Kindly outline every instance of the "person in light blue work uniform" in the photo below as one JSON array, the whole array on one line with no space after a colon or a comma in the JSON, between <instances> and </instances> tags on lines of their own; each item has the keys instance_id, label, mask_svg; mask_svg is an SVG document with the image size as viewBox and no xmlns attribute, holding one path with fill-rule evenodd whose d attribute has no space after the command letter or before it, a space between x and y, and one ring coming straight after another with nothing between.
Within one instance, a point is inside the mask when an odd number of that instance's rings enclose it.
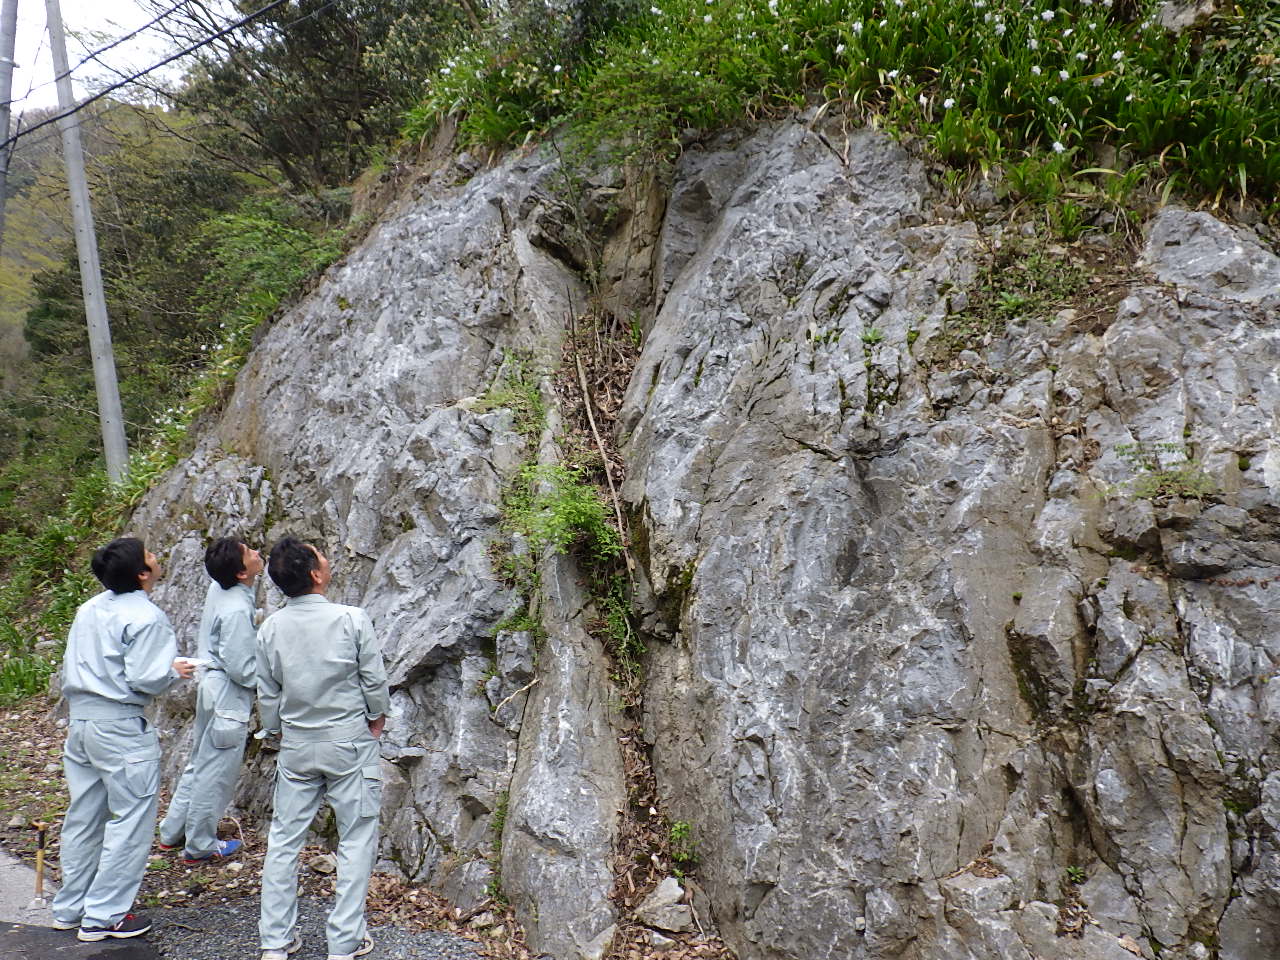
<instances>
[{"instance_id":1,"label":"person in light blue work uniform","mask_svg":"<svg viewBox=\"0 0 1280 960\"><path fill-rule=\"evenodd\" d=\"M61 830L62 885L51 906L56 929L79 928L78 939L87 942L140 936L150 930L150 922L130 910L145 872L156 816L160 750L158 737L142 713L153 697L192 673L193 665L177 656L175 633L166 615L148 597L161 573L156 557L136 538L117 538L98 550L92 558L92 570L106 590L80 605L71 627L64 656L62 690L69 709L69 725L64 751L64 769L71 799Z\"/></svg>"},{"instance_id":2,"label":"person in light blue work uniform","mask_svg":"<svg viewBox=\"0 0 1280 960\"><path fill-rule=\"evenodd\" d=\"M263 569L262 555L237 538L224 537L214 541L205 552L205 569L213 580L208 589L198 634L198 658L208 661L199 684L190 758L159 828L159 847L167 852L185 844L183 863L190 866L231 856L241 847L241 840L218 840L217 827L232 796L242 760L251 708L256 691L256 639L253 583Z\"/></svg>"},{"instance_id":3,"label":"person in light blue work uniform","mask_svg":"<svg viewBox=\"0 0 1280 960\"><path fill-rule=\"evenodd\" d=\"M381 653L369 616L360 608L332 603L325 598L331 575L328 559L312 545L287 536L271 548L268 575L287 597L286 605L263 621L258 633L257 676L260 715L265 733L281 733L272 821L263 871L259 928L262 960L284 960L302 946L296 933L298 857L319 804L325 795L334 813L339 834L336 897L327 924L328 960L352 960L373 950L363 911L377 846L382 779L378 744L389 705L388 683Z\"/></svg>"}]
</instances>

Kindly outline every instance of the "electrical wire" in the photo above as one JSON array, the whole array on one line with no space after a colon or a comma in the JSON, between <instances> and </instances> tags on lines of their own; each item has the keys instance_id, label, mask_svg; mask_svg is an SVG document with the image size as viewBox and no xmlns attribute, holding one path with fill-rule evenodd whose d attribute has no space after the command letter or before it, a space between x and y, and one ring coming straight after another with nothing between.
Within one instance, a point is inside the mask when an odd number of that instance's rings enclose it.
<instances>
[{"instance_id":1,"label":"electrical wire","mask_svg":"<svg viewBox=\"0 0 1280 960\"><path fill-rule=\"evenodd\" d=\"M135 73L87 98L72 108L48 118L22 132L9 137L0 143L0 151L18 140L20 136L28 136L36 130L76 114L90 104L176 60L188 55L222 37L230 33L291 0L273 0L252 13L214 33L202 40L179 51L143 70ZM338 1L330 0L326 7Z\"/></svg>"}]
</instances>

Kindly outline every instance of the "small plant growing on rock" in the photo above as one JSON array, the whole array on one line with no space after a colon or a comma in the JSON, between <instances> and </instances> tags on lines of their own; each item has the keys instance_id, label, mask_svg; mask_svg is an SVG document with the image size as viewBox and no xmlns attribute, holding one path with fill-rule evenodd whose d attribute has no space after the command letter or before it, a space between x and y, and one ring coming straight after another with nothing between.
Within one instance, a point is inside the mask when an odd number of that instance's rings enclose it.
<instances>
[{"instance_id":1,"label":"small plant growing on rock","mask_svg":"<svg viewBox=\"0 0 1280 960\"><path fill-rule=\"evenodd\" d=\"M1138 442L1116 445L1115 452L1134 471L1134 476L1120 486L1130 495L1139 499L1164 500L1173 498L1202 499L1216 492L1216 485L1211 477L1202 470L1200 462L1190 457L1183 444Z\"/></svg>"},{"instance_id":2,"label":"small plant growing on rock","mask_svg":"<svg viewBox=\"0 0 1280 960\"><path fill-rule=\"evenodd\" d=\"M692 836L692 826L688 821L678 820L671 824L669 835L671 854L677 876L681 877L696 864L697 858L696 844Z\"/></svg>"}]
</instances>

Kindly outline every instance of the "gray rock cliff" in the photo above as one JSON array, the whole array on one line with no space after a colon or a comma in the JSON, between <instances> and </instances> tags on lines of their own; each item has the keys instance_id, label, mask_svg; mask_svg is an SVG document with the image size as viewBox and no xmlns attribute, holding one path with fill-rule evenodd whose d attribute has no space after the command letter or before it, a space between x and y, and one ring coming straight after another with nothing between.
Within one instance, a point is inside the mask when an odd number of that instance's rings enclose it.
<instances>
[{"instance_id":1,"label":"gray rock cliff","mask_svg":"<svg viewBox=\"0 0 1280 960\"><path fill-rule=\"evenodd\" d=\"M800 122L687 151L666 194L612 224L604 271L616 302L644 306L645 336L619 425L648 652L642 716L659 790L670 815L691 824L699 858L697 877L721 936L744 960L1061 958L1266 960L1280 937L1280 772L1272 752L1280 721L1280 568L1280 260L1249 233L1203 214L1165 208L1148 224L1141 265L1121 277L1102 317L1020 315L961 345L950 325L1000 229L934 212L938 199L918 161L874 131L854 132L838 146ZM169 577L155 595L190 644L205 580L199 565L204 538L230 531L264 543L287 531L318 539L334 558L336 599L367 606L382 636L395 699L385 744L384 865L472 907L499 874L536 952L562 960L603 957L620 919L611 892L620 813L627 807L616 693L572 558L546 561L539 610L546 637L504 627L522 602L493 568L503 489L524 462L555 460L554 425L536 443L519 432L512 411L480 401L520 354L558 363L570 301L583 302L582 257L563 239L553 160L534 153L465 178L444 166L400 200L360 246L262 334L222 413L143 503L131 525L167 554ZM252 753L237 802L261 814L270 802L271 755ZM160 722L176 747L191 713L181 693L163 703Z\"/></svg>"}]
</instances>

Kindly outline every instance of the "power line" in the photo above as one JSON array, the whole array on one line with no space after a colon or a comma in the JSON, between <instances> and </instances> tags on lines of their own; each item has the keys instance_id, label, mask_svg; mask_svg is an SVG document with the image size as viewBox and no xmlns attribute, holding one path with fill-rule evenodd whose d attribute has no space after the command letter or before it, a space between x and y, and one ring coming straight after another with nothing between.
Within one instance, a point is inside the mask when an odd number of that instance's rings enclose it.
<instances>
[{"instance_id":1,"label":"power line","mask_svg":"<svg viewBox=\"0 0 1280 960\"><path fill-rule=\"evenodd\" d=\"M185 4L188 0L179 0L175 4L145 24L131 32L94 51L90 51L76 64L68 69L65 74L59 74L37 86L29 87L27 92L23 97L11 102L17 102L27 99L34 90L42 89L55 83L64 76L69 76L91 60L96 60L103 54L135 37L154 26ZM43 31L40 39L43 46L45 36ZM39 49L35 59L39 57Z\"/></svg>"},{"instance_id":2,"label":"power line","mask_svg":"<svg viewBox=\"0 0 1280 960\"><path fill-rule=\"evenodd\" d=\"M38 129L73 115L92 103L166 65L197 50L230 33L291 0L273 0L245 17L229 25L197 43L191 45L155 64L99 91L70 109L49 118L29 128L21 134L12 136L0 143L1 150L22 136L26 136ZM330 0L330 6L337 0Z\"/></svg>"}]
</instances>

